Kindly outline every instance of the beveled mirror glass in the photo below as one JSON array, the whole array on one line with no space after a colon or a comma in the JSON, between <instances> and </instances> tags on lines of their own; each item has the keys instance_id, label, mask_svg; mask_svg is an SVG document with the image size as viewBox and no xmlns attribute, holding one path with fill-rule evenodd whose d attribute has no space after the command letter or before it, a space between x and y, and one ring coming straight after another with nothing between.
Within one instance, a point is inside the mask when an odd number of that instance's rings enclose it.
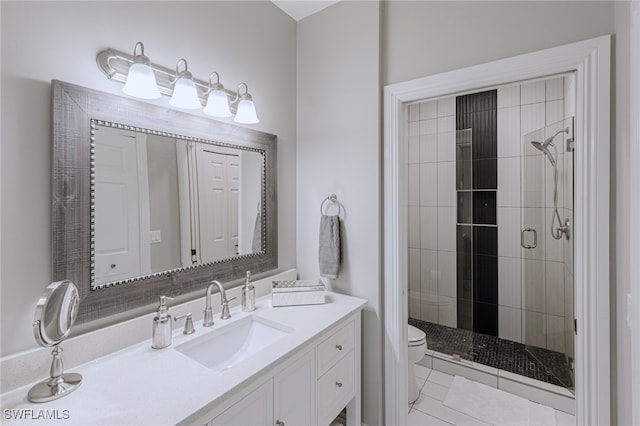
<instances>
[{"instance_id":1,"label":"beveled mirror glass","mask_svg":"<svg viewBox=\"0 0 640 426\"><path fill-rule=\"evenodd\" d=\"M257 273L277 268L276 155L276 136L114 95L103 93L53 80L53 131L52 204L53 262L54 279L69 279L77 284L80 296L78 323L84 322L152 303L161 295L175 296L204 288L211 279L229 281L243 277L246 270Z\"/></svg>"}]
</instances>

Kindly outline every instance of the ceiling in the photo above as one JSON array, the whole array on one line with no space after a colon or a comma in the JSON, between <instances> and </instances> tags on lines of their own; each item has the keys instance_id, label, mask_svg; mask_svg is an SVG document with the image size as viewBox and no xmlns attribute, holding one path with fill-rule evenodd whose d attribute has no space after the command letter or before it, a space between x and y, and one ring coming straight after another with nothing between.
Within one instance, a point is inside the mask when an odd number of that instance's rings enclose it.
<instances>
[{"instance_id":1,"label":"ceiling","mask_svg":"<svg viewBox=\"0 0 640 426\"><path fill-rule=\"evenodd\" d=\"M271 0L274 4L294 19L298 21L338 2L340 0Z\"/></svg>"}]
</instances>

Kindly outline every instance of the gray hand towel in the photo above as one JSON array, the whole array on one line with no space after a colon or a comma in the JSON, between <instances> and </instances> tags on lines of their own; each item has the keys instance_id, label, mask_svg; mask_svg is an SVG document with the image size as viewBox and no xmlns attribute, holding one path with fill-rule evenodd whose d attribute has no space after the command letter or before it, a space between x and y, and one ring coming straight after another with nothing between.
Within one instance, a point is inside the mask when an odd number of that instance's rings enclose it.
<instances>
[{"instance_id":1,"label":"gray hand towel","mask_svg":"<svg viewBox=\"0 0 640 426\"><path fill-rule=\"evenodd\" d=\"M341 257L340 224L339 215L332 216L322 215L320 223L319 242L319 263L320 275L327 278L336 279L338 275Z\"/></svg>"}]
</instances>

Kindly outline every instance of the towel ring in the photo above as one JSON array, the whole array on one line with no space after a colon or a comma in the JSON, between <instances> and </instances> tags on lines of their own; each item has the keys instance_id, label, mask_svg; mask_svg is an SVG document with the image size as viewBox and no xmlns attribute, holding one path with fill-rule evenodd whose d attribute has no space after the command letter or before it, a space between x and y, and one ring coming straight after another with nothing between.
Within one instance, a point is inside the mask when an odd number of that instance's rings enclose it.
<instances>
[{"instance_id":1,"label":"towel ring","mask_svg":"<svg viewBox=\"0 0 640 426\"><path fill-rule=\"evenodd\" d=\"M341 204L338 200L336 195L335 194L331 194L331 195L327 197L322 201L320 209L322 216L324 213L324 204L328 201L329 201L338 206L338 216L340 215L342 208L341 209Z\"/></svg>"}]
</instances>

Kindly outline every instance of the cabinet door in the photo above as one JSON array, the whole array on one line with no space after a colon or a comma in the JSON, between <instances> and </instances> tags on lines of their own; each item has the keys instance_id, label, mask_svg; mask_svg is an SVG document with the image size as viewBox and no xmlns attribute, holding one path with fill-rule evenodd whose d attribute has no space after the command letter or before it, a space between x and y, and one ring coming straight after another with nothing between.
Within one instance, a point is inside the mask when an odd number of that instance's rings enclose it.
<instances>
[{"instance_id":1,"label":"cabinet door","mask_svg":"<svg viewBox=\"0 0 640 426\"><path fill-rule=\"evenodd\" d=\"M310 351L274 377L274 397L275 401L274 412L276 424L280 426L293 426L312 425L316 424L315 417L315 404L316 396L315 387L316 383L315 374L315 351Z\"/></svg>"},{"instance_id":2,"label":"cabinet door","mask_svg":"<svg viewBox=\"0 0 640 426\"><path fill-rule=\"evenodd\" d=\"M270 380L252 392L218 416L214 418L211 424L223 426L271 426L274 424L273 409L274 394L273 393L273 381Z\"/></svg>"}]
</instances>

